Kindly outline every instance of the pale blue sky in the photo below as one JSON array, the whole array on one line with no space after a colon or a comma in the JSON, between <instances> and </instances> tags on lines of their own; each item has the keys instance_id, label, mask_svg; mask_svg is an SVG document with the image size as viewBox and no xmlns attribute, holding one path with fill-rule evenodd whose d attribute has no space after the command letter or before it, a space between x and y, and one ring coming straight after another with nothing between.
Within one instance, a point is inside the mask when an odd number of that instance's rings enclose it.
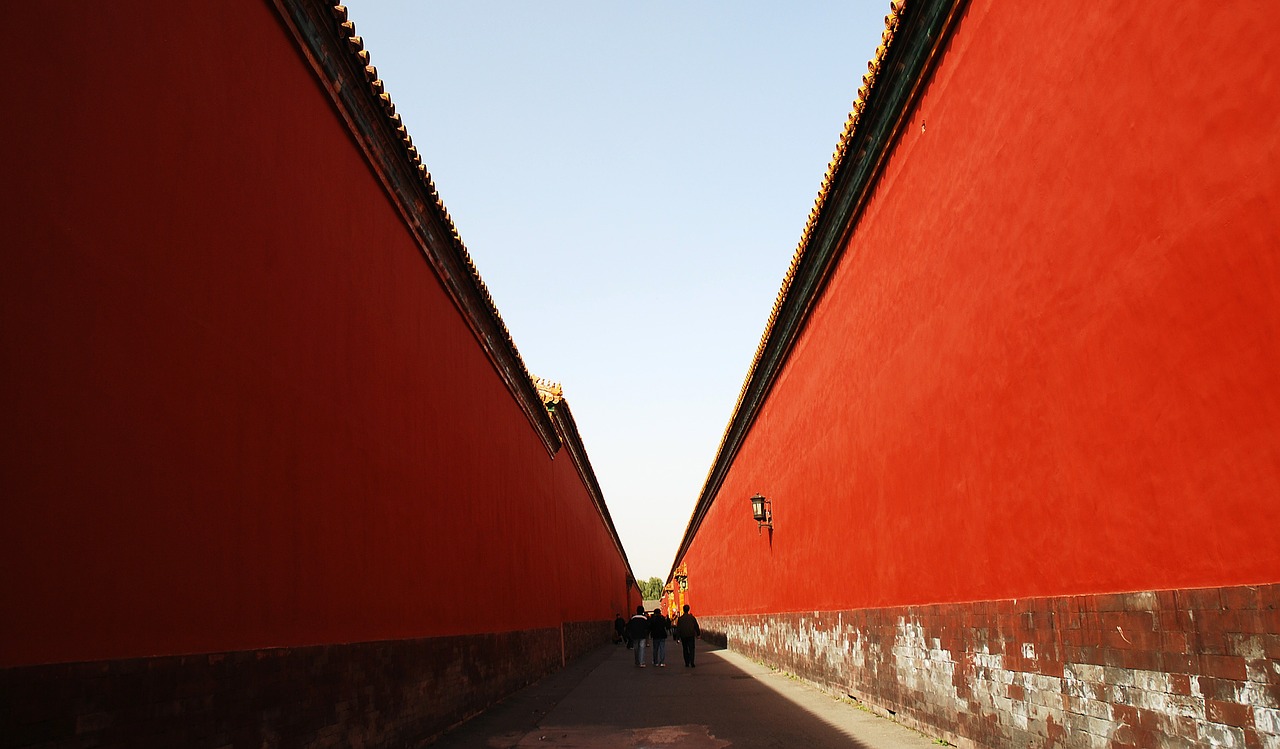
<instances>
[{"instance_id":1,"label":"pale blue sky","mask_svg":"<svg viewBox=\"0 0 1280 749\"><path fill-rule=\"evenodd\" d=\"M349 12L532 374L561 382L636 575L665 577L719 443L853 99L880 38L889 0L787 3L646 0L579 2L349 0ZM747 497L742 497L744 526L751 525Z\"/></svg>"}]
</instances>

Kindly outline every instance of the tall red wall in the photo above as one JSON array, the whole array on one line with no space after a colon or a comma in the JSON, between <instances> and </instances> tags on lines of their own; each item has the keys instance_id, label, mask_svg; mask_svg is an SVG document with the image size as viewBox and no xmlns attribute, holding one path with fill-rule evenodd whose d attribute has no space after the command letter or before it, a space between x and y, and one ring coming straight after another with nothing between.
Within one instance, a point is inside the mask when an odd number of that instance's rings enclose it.
<instances>
[{"instance_id":1,"label":"tall red wall","mask_svg":"<svg viewBox=\"0 0 1280 749\"><path fill-rule=\"evenodd\" d=\"M973 0L897 142L839 264L684 558L701 612L722 614L841 609L1086 593L1280 582L1280 536L1271 531L1280 492L1280 122L1280 6L1255 2L1230 9L1201 1L1156 9L1144 4L999 3ZM772 499L776 533L758 536L746 500L757 491Z\"/></svg>"},{"instance_id":2,"label":"tall red wall","mask_svg":"<svg viewBox=\"0 0 1280 749\"><path fill-rule=\"evenodd\" d=\"M239 0L216 7L137 1L96 13L73 1L8 8L7 19L18 32L5 47L4 183L5 269L0 275L0 345L6 406L0 410L0 575L0 666L528 630L606 619L626 607L626 566L565 450L552 458L430 268L270 3Z\"/></svg>"}]
</instances>

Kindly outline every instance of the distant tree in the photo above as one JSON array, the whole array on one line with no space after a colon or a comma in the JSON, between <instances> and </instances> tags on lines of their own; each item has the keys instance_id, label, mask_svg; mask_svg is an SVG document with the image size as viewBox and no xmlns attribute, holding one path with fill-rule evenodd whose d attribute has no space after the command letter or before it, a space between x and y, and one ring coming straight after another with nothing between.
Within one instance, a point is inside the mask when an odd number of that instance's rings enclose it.
<instances>
[{"instance_id":1,"label":"distant tree","mask_svg":"<svg viewBox=\"0 0 1280 749\"><path fill-rule=\"evenodd\" d=\"M651 577L647 580L643 581L638 581L638 586L644 600L657 600L661 598L664 582L659 578L655 577Z\"/></svg>"}]
</instances>

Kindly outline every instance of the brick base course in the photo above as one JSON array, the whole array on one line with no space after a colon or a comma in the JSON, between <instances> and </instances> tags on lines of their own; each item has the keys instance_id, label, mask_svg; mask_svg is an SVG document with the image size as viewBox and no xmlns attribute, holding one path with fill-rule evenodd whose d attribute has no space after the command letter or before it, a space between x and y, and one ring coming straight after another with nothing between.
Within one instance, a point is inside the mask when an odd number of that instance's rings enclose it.
<instances>
[{"instance_id":1,"label":"brick base course","mask_svg":"<svg viewBox=\"0 0 1280 749\"><path fill-rule=\"evenodd\" d=\"M491 634L23 667L0 670L0 747L255 747L412 747L421 745L517 689L561 667L564 662L610 640L612 621L566 623L564 627Z\"/></svg>"},{"instance_id":2,"label":"brick base course","mask_svg":"<svg viewBox=\"0 0 1280 749\"><path fill-rule=\"evenodd\" d=\"M612 619L607 621L567 622L563 626L566 660L572 660L588 652L603 643L611 642L614 632Z\"/></svg>"},{"instance_id":3,"label":"brick base course","mask_svg":"<svg viewBox=\"0 0 1280 749\"><path fill-rule=\"evenodd\" d=\"M848 695L923 732L964 747L1239 747L1243 749L1280 749L1280 585L1040 598L876 609L699 618L708 635L755 659L800 676L840 696Z\"/></svg>"}]
</instances>

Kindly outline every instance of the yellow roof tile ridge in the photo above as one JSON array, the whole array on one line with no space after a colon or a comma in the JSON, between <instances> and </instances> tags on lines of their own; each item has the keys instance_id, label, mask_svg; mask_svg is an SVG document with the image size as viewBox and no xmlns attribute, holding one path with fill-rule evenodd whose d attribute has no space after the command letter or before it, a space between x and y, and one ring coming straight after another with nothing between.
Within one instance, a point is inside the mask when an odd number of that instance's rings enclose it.
<instances>
[{"instance_id":1,"label":"yellow roof tile ridge","mask_svg":"<svg viewBox=\"0 0 1280 749\"><path fill-rule=\"evenodd\" d=\"M862 78L857 97L854 101L826 170L796 249L783 280L747 374L742 384L733 414L726 426L721 442L723 448L748 392L749 386L757 369L794 279L798 267L806 252L819 216L831 189L835 174L841 165L886 55L899 25L899 21L907 0L890 0L890 14L885 16L881 44L877 47L874 58L868 63L868 71ZM716 468L714 461L707 474L708 482Z\"/></svg>"},{"instance_id":2,"label":"yellow roof tile ridge","mask_svg":"<svg viewBox=\"0 0 1280 749\"><path fill-rule=\"evenodd\" d=\"M371 64L369 52L363 48L363 39L355 34L355 23L349 19L347 6L335 4L331 10L335 20L339 36L347 41L348 46L359 60L373 96L380 100L390 123L402 142L407 156L416 169L419 178L438 211L472 279L494 318L506 341L522 368L528 373L528 369L510 333L457 228L439 193L418 149L413 145L412 140L383 82L378 76L376 67Z\"/></svg>"},{"instance_id":3,"label":"yellow roof tile ridge","mask_svg":"<svg viewBox=\"0 0 1280 749\"><path fill-rule=\"evenodd\" d=\"M544 378L538 377L531 374L530 377L539 396L545 405L552 406L559 403L563 400L563 389L561 383Z\"/></svg>"}]
</instances>

